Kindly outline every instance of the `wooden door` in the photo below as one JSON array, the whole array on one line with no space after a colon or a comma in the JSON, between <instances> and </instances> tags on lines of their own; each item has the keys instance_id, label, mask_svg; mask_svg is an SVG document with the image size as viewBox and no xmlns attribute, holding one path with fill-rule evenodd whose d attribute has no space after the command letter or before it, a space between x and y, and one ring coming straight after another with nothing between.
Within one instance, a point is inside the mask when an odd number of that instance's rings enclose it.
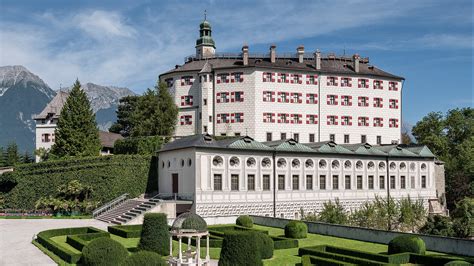
<instances>
[{"instance_id":1,"label":"wooden door","mask_svg":"<svg viewBox=\"0 0 474 266\"><path fill-rule=\"evenodd\" d=\"M172 176L172 193L178 193L178 175L177 173L173 173Z\"/></svg>"}]
</instances>

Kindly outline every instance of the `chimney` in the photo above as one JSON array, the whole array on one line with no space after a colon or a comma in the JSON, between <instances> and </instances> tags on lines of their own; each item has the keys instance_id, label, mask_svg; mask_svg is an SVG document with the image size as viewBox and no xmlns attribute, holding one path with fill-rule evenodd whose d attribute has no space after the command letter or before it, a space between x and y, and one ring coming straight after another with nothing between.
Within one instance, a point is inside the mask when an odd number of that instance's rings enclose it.
<instances>
[{"instance_id":1,"label":"chimney","mask_svg":"<svg viewBox=\"0 0 474 266\"><path fill-rule=\"evenodd\" d=\"M249 54L248 51L248 45L245 44L242 48L242 53L243 65L246 66L248 65Z\"/></svg>"},{"instance_id":2,"label":"chimney","mask_svg":"<svg viewBox=\"0 0 474 266\"><path fill-rule=\"evenodd\" d=\"M276 59L276 44L275 46L274 44L270 46L270 59L271 63L275 63Z\"/></svg>"},{"instance_id":3,"label":"chimney","mask_svg":"<svg viewBox=\"0 0 474 266\"><path fill-rule=\"evenodd\" d=\"M304 47L305 46L301 45L298 47L297 48L298 62L301 63L303 63L304 57Z\"/></svg>"},{"instance_id":4,"label":"chimney","mask_svg":"<svg viewBox=\"0 0 474 266\"><path fill-rule=\"evenodd\" d=\"M319 49L315 52L314 57L315 55L315 67L318 71L319 70L321 69L321 53Z\"/></svg>"},{"instance_id":5,"label":"chimney","mask_svg":"<svg viewBox=\"0 0 474 266\"><path fill-rule=\"evenodd\" d=\"M359 66L360 56L358 54L354 54L353 57L354 66L354 70L357 74L359 71Z\"/></svg>"}]
</instances>

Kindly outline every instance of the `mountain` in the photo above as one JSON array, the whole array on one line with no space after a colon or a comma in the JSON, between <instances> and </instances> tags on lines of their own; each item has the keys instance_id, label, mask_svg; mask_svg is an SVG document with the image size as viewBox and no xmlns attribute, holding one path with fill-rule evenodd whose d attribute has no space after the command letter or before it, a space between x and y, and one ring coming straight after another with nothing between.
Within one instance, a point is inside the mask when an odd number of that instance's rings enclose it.
<instances>
[{"instance_id":1,"label":"mountain","mask_svg":"<svg viewBox=\"0 0 474 266\"><path fill-rule=\"evenodd\" d=\"M100 130L108 131L108 129L116 120L116 113L117 107L119 103L120 98L131 95L137 95L127 88L111 86L103 86L92 83L85 83L87 84L82 84L81 88L86 92L88 98L91 104L91 106L96 115L96 119L98 126ZM71 87L66 90L69 90L73 87Z\"/></svg>"},{"instance_id":2,"label":"mountain","mask_svg":"<svg viewBox=\"0 0 474 266\"><path fill-rule=\"evenodd\" d=\"M56 94L43 80L22 66L4 66L0 68L0 147L6 146L13 141L17 143L21 151L25 151L33 152L35 145L35 123L33 116L40 113ZM86 93L91 103L91 107L96 114L96 119L99 129L107 131L110 126L116 121L116 112L119 101L122 97L136 94L126 88L110 86L103 86L90 83L82 84L82 88Z\"/></svg>"},{"instance_id":3,"label":"mountain","mask_svg":"<svg viewBox=\"0 0 474 266\"><path fill-rule=\"evenodd\" d=\"M26 150L31 151L34 149L34 137L35 123L33 119L33 115L41 112L48 102L53 98L56 93L40 78L22 66L2 66L0 69L0 146L5 146L12 141L16 142L22 151Z\"/></svg>"}]
</instances>

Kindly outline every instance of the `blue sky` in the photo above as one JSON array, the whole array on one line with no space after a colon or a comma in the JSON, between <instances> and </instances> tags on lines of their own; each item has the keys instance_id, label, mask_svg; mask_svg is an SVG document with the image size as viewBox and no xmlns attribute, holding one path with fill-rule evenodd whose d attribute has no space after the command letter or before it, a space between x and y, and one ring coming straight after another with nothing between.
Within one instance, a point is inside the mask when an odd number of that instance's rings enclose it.
<instances>
[{"instance_id":1,"label":"blue sky","mask_svg":"<svg viewBox=\"0 0 474 266\"><path fill-rule=\"evenodd\" d=\"M92 82L103 85L126 86L139 93L154 85L159 74L184 62L184 56L194 54L195 40L198 36L198 26L203 17L203 10L207 10L218 52L239 52L243 43L248 43L251 52L267 52L271 43L277 44L277 52L294 52L297 46L303 44L307 52L319 49L324 53L330 52L351 54L356 53L370 57L371 64L406 78L403 94L403 114L405 122L413 124L430 111L444 111L458 107L473 106L473 8L471 0L435 1L412 0L404 1L355 0L351 1L180 1L62 1L36 1L0 0L0 65L23 65L42 78L54 89L71 85L77 76L82 82Z\"/></svg>"}]
</instances>

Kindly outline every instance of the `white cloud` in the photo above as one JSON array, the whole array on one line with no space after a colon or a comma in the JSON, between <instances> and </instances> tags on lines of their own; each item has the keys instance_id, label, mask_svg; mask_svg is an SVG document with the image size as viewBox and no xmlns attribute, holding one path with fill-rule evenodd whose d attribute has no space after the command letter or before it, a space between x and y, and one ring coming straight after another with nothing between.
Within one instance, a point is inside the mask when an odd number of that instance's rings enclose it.
<instances>
[{"instance_id":1,"label":"white cloud","mask_svg":"<svg viewBox=\"0 0 474 266\"><path fill-rule=\"evenodd\" d=\"M84 11L76 15L73 19L73 23L82 30L97 39L101 39L104 37L133 37L136 33L134 28L126 24L126 23L120 14L113 12L97 10Z\"/></svg>"}]
</instances>

